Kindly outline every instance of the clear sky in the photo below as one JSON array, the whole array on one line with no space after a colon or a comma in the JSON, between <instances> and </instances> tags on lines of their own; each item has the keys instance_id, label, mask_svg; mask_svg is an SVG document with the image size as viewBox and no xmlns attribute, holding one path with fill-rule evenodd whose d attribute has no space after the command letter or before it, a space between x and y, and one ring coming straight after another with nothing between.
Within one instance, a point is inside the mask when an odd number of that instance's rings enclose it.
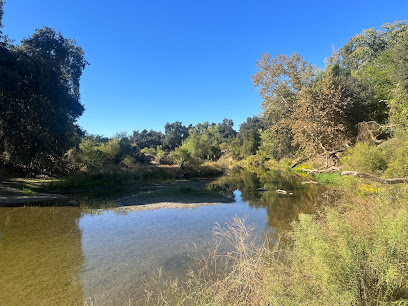
<instances>
[{"instance_id":1,"label":"clear sky","mask_svg":"<svg viewBox=\"0 0 408 306\"><path fill-rule=\"evenodd\" d=\"M81 100L86 110L78 123L90 133L112 136L117 132L149 129L162 130L166 122L181 121L186 124L208 121L219 123L225 118L234 119L236 129L247 117L259 114L261 101L250 77L256 72L256 62L264 51L275 57L278 53L289 54L295 51L317 66L324 67L323 59L332 53L332 46L339 48L364 28L379 27L384 23L408 19L408 1L404 0L303 1L248 1L198 0L180 1L144 0L118 0L114 1L98 0L6 0L3 33L18 41L31 35L37 27L48 26L60 31L67 38L73 38L84 49L86 59L92 64L86 68L81 81Z\"/></svg>"}]
</instances>

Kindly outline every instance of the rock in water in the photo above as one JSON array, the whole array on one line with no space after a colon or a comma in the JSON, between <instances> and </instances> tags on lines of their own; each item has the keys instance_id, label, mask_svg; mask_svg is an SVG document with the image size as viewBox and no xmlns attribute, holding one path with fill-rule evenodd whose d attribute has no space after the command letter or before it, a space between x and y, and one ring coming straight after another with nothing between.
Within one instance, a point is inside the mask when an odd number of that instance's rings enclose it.
<instances>
[{"instance_id":1,"label":"rock in water","mask_svg":"<svg viewBox=\"0 0 408 306\"><path fill-rule=\"evenodd\" d=\"M267 189L263 187L259 187L261 188L257 188L256 191L263 191L261 192L266 191L267 191Z\"/></svg>"}]
</instances>

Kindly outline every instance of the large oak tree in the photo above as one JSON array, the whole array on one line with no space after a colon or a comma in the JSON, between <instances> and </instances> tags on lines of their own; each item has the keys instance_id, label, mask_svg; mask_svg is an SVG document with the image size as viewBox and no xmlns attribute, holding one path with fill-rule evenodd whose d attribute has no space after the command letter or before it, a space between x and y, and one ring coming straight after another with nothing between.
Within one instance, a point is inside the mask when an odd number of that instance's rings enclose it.
<instances>
[{"instance_id":1,"label":"large oak tree","mask_svg":"<svg viewBox=\"0 0 408 306\"><path fill-rule=\"evenodd\" d=\"M75 121L82 115L84 108L80 101L79 83L83 70L87 64L82 48L76 45L74 40L65 38L62 34L48 27L37 30L30 38L24 39L20 45L12 45L3 38L3 43L0 48L0 161L4 164L10 164L27 171L42 172L49 172L58 164L63 153L76 143L80 130Z\"/></svg>"}]
</instances>

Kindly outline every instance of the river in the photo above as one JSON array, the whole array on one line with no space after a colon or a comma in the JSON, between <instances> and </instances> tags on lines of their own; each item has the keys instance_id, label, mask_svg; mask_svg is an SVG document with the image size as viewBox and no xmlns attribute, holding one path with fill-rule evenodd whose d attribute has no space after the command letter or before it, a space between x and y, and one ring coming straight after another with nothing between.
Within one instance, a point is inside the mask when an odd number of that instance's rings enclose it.
<instances>
[{"instance_id":1,"label":"river","mask_svg":"<svg viewBox=\"0 0 408 306\"><path fill-rule=\"evenodd\" d=\"M94 203L101 203L101 207L108 207L106 199L113 199L119 196L115 190L70 197L69 202L81 201L80 207L65 206L51 207L0 207L0 305L79 305L86 301L90 304L101 305L126 305L130 302L137 305L143 302L145 281L150 281L161 267L165 279L183 278L189 267L194 267L185 244L197 243L200 252L205 252L207 243L213 243L212 230L217 222L223 225L236 215L240 217L246 216L248 224L256 225L254 235L260 244L265 238L275 240L279 235L291 229L291 223L301 213L313 213L320 204L323 188L315 185L301 185L302 179L292 173L264 170L252 172L242 170L235 170L229 175L208 182L206 189L216 190L236 199L234 203L222 204L185 209L164 209L135 212L122 212L112 208L98 208ZM277 194L276 189L286 190L289 194ZM265 187L268 191L263 192L255 191L259 187ZM221 251L229 249L227 244ZM127 193L136 193L134 189ZM125 194L122 189L120 196Z\"/></svg>"}]
</instances>

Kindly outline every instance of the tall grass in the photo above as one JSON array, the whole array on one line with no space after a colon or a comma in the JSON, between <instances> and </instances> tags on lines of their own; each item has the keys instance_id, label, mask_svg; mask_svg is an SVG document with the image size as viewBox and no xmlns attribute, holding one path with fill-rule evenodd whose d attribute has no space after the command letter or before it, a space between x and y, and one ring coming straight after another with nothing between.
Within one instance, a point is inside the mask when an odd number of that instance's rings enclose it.
<instances>
[{"instance_id":1,"label":"tall grass","mask_svg":"<svg viewBox=\"0 0 408 306\"><path fill-rule=\"evenodd\" d=\"M188 281L182 282L177 280L161 283L162 276L160 271L154 281L149 283L147 290L147 304L152 305L249 305L262 305L267 299L263 290L265 274L272 261L276 261L278 257L276 250L271 250L265 245L256 248L252 233L254 228L245 224L245 218L236 217L224 228L217 224L212 231L216 242L214 247L209 250L207 254L198 254L196 244L190 249L191 255L197 265L198 269L191 269L188 273ZM233 246L233 250L227 253L219 254L217 250L223 240L227 242Z\"/></svg>"}]
</instances>

